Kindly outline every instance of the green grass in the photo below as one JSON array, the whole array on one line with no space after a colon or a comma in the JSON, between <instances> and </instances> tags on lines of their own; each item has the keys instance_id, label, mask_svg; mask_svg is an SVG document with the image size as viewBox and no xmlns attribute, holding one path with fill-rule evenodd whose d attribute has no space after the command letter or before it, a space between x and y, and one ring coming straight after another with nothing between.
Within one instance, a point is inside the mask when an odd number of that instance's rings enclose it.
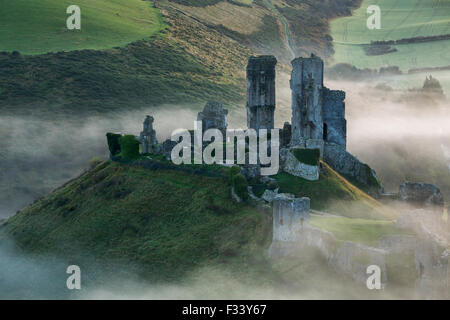
<instances>
[{"instance_id":1,"label":"green grass","mask_svg":"<svg viewBox=\"0 0 450 320\"><path fill-rule=\"evenodd\" d=\"M291 150L291 151L296 158L296 159L302 163L309 165L316 166L319 164L320 156L320 150L318 149L308 149L296 148Z\"/></svg>"},{"instance_id":2,"label":"green grass","mask_svg":"<svg viewBox=\"0 0 450 320\"><path fill-rule=\"evenodd\" d=\"M247 260L257 254L263 260L271 238L271 220L266 214L245 205L236 203L231 200L229 178L211 177L170 170L150 170L138 166L119 164L108 161L69 183L7 220L6 225L0 226L0 238L8 235L26 252L34 254L52 253L59 257L73 261L81 261L88 256L105 261L124 261L131 271L139 270L140 274L154 280L176 280L196 268L214 264L251 263Z\"/></svg>"},{"instance_id":3,"label":"green grass","mask_svg":"<svg viewBox=\"0 0 450 320\"><path fill-rule=\"evenodd\" d=\"M25 0L16 0L12 1L0 0L0 51L18 51L24 54L42 54L40 53L89 49L101 49L124 45L139 40L157 33L166 27L158 9L154 8L150 1L134 0L78 0L74 1L68 0L43 0L39 1ZM71 5L78 5L81 10L81 30L67 30L66 21L69 16L65 10Z\"/></svg>"},{"instance_id":4,"label":"green grass","mask_svg":"<svg viewBox=\"0 0 450 320\"><path fill-rule=\"evenodd\" d=\"M395 227L395 222L387 220L374 220L339 217L330 217L326 216L312 215L310 221L311 225L324 229L334 234L334 235L338 240L355 242L375 246L377 246L380 239L385 235L400 234L411 234L413 233Z\"/></svg>"},{"instance_id":5,"label":"green grass","mask_svg":"<svg viewBox=\"0 0 450 320\"><path fill-rule=\"evenodd\" d=\"M169 105L188 107L198 104L198 110L207 101L212 99L220 101L227 106L239 104L243 101L245 92L245 63L252 52L218 33L175 12L166 11L165 19L171 27L158 34L129 44L124 47L101 50L83 50L28 56L0 53L0 114L36 114L53 118L57 115L64 117L72 115L81 116L85 113L96 114Z\"/></svg>"},{"instance_id":6,"label":"green grass","mask_svg":"<svg viewBox=\"0 0 450 320\"><path fill-rule=\"evenodd\" d=\"M393 218L393 213L380 203L349 182L326 164L321 161L321 171L319 181L310 181L284 173L281 173L275 176L280 186L280 192L285 193L291 193L299 197L305 196L311 198L311 205L312 209L334 213L353 218L388 219Z\"/></svg>"},{"instance_id":7,"label":"green grass","mask_svg":"<svg viewBox=\"0 0 450 320\"><path fill-rule=\"evenodd\" d=\"M369 30L366 26L367 17L366 10L368 6L374 4L373 1L365 0L359 9L355 10L352 16L336 19L331 22L331 34L334 40L335 51L334 62L344 62L353 64L358 67L378 68L387 65L396 65L405 71L412 68L445 66L450 64L450 56L441 53L449 51L450 45L450 40L433 42L399 45L395 45L399 52L378 56L366 56L361 45L378 40L398 40L404 38L411 38L419 36L430 36L450 34L450 17L448 13L450 9L449 1L431 0L380 0L375 3L381 7L381 30Z\"/></svg>"}]
</instances>

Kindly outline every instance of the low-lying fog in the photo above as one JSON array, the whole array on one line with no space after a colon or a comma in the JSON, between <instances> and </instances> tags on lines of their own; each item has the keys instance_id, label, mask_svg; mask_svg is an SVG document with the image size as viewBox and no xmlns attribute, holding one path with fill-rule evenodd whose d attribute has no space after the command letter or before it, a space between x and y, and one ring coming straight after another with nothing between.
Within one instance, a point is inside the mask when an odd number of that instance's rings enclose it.
<instances>
[{"instance_id":1,"label":"low-lying fog","mask_svg":"<svg viewBox=\"0 0 450 320\"><path fill-rule=\"evenodd\" d=\"M128 112L119 115L55 121L37 119L30 117L0 117L0 203L0 218L8 217L37 198L49 192L88 167L88 161L95 156L105 159L108 155L105 132L124 132L138 135L142 128L142 123L146 113L155 116L154 126L160 142L167 138L173 130L181 127L192 128L197 113L203 106L195 106L163 106L157 109L151 108ZM449 167L450 151L450 104L446 101L434 101L419 99L411 93L376 90L364 83L330 81L325 84L330 88L343 90L347 92L346 105L348 132L348 150L374 168L388 191L396 191L399 183L407 179L435 183L439 185L446 196L450 196L450 171ZM281 128L285 121L290 121L290 93L288 77L279 76L277 89L278 103L276 114L276 125ZM243 105L231 111L228 118L229 127L241 128L246 126L246 113Z\"/></svg>"},{"instance_id":2,"label":"low-lying fog","mask_svg":"<svg viewBox=\"0 0 450 320\"><path fill-rule=\"evenodd\" d=\"M139 134L146 114L154 115L154 125L160 142L169 137L171 132L178 128L192 128L198 111L204 106L163 106L156 109L148 108L119 115L78 119L72 118L62 121L36 119L31 117L0 117L0 219L10 216L31 202L79 174L89 166L88 161L95 156L106 159L108 155L105 135L107 131ZM448 102L423 99L412 93L376 90L364 83L336 82L328 81L326 87L347 91L348 150L375 169L388 191L395 191L404 179L435 183L440 187L448 201L450 195L450 106ZM110 286L92 288L80 296L69 294L62 297L105 298L265 298L324 298L319 280L317 291L311 290L295 295L290 292L279 292L256 285L251 287L241 285L225 274L202 270L184 285L143 286L131 281L127 287L121 282L116 288L113 281ZM55 261L50 266L48 259L27 258L4 244L0 244L0 297L19 298L58 298L65 285L65 269L67 264ZM276 112L276 127L281 127L285 121L290 121L290 92L287 78L280 77L278 85L278 104ZM243 104L239 109L230 110L229 128L242 128L246 123L246 112ZM336 293L330 298L359 298L337 283ZM211 286L210 277L225 280L216 286Z\"/></svg>"}]
</instances>

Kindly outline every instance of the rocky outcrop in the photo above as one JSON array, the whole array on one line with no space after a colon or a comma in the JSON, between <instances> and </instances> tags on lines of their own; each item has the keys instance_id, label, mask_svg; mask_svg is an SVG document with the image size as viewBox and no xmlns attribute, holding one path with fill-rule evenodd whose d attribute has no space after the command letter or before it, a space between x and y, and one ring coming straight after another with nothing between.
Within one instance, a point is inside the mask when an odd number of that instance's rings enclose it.
<instances>
[{"instance_id":1,"label":"rocky outcrop","mask_svg":"<svg viewBox=\"0 0 450 320\"><path fill-rule=\"evenodd\" d=\"M405 182L399 186L399 198L400 200L424 206L434 205L443 206L444 202L443 196L439 189L436 185L432 184L421 183Z\"/></svg>"},{"instance_id":2,"label":"rocky outcrop","mask_svg":"<svg viewBox=\"0 0 450 320\"><path fill-rule=\"evenodd\" d=\"M291 150L287 148L280 149L280 166L281 170L292 175L300 177L310 181L317 181L319 178L319 167L317 164L316 166L303 163L298 160L291 151Z\"/></svg>"}]
</instances>

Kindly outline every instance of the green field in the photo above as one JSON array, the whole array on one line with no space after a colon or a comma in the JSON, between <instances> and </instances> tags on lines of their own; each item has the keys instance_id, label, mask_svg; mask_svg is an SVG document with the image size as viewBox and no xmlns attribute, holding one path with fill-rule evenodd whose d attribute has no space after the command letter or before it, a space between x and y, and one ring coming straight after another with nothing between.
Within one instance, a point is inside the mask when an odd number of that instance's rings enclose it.
<instances>
[{"instance_id":1,"label":"green field","mask_svg":"<svg viewBox=\"0 0 450 320\"><path fill-rule=\"evenodd\" d=\"M73 1L67 0L43 0L39 1L23 0L16 0L12 1L0 0L0 51L18 51L24 54L37 54L49 52L66 51L85 49L98 49L111 48L117 46L123 46L129 43L155 34L165 26L158 9L154 8L151 2L139 0L77 0ZM81 30L67 30L66 21L70 15L65 12L70 5L79 5L81 12Z\"/></svg>"},{"instance_id":2,"label":"green field","mask_svg":"<svg viewBox=\"0 0 450 320\"><path fill-rule=\"evenodd\" d=\"M395 45L397 52L387 54L379 56L367 56L363 50L363 45L378 40L396 40L421 36L433 36L450 34L450 1L446 0L365 0L359 9L355 10L352 16L338 19L331 22L331 34L334 40L335 55L334 62L338 63L343 62L350 63L358 67L378 68L382 66L397 65L404 71L414 68L446 66L450 64L450 41L441 41L400 45ZM369 30L366 26L367 17L366 10L369 5L378 5L381 10L381 30Z\"/></svg>"},{"instance_id":3,"label":"green field","mask_svg":"<svg viewBox=\"0 0 450 320\"><path fill-rule=\"evenodd\" d=\"M356 242L370 245L377 246L379 241L383 236L395 234L413 234L406 230L402 230L395 227L394 221L384 220L355 219L343 217L333 217L312 215L310 221L311 225L324 229L332 233L339 240Z\"/></svg>"}]
</instances>

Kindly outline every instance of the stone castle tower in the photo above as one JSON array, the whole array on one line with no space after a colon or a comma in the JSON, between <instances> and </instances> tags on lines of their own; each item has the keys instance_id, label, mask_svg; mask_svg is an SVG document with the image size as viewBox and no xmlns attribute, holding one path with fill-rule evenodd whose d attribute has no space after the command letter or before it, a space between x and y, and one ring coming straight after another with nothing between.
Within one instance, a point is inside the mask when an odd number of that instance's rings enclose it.
<instances>
[{"instance_id":1,"label":"stone castle tower","mask_svg":"<svg viewBox=\"0 0 450 320\"><path fill-rule=\"evenodd\" d=\"M153 152L152 151L154 146L157 144L156 133L153 127L154 118L151 116L147 115L144 121L143 126L143 130L140 134L139 138L138 139L142 145L142 153L144 154Z\"/></svg>"},{"instance_id":2,"label":"stone castle tower","mask_svg":"<svg viewBox=\"0 0 450 320\"><path fill-rule=\"evenodd\" d=\"M322 156L324 152L324 143L328 142L336 144L346 149L346 131L345 108L345 92L327 89L323 84L323 73L324 65L322 59L312 54L310 58L297 58L292 61L292 74L290 83L292 91L292 127L291 146L297 146L309 148L319 148Z\"/></svg>"},{"instance_id":3,"label":"stone castle tower","mask_svg":"<svg viewBox=\"0 0 450 320\"><path fill-rule=\"evenodd\" d=\"M247 68L247 123L248 127L256 130L263 129L267 129L269 130L274 128L275 93L275 68L277 61L274 56L260 56L256 57L250 57Z\"/></svg>"},{"instance_id":4,"label":"stone castle tower","mask_svg":"<svg viewBox=\"0 0 450 320\"><path fill-rule=\"evenodd\" d=\"M304 144L306 140L312 139L319 140L323 139L323 107L322 93L323 85L323 61L317 57L313 56L310 58L297 58L292 61L292 65L293 69L290 84L292 92L292 130L291 145Z\"/></svg>"}]
</instances>

